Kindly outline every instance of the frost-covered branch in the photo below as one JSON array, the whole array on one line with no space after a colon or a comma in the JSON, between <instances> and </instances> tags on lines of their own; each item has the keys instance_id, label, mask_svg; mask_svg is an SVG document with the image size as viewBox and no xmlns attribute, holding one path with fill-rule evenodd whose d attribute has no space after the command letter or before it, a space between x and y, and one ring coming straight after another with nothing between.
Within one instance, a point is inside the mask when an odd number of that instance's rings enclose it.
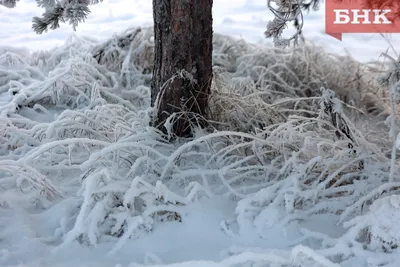
<instances>
[{"instance_id":1,"label":"frost-covered branch","mask_svg":"<svg viewBox=\"0 0 400 267\"><path fill-rule=\"evenodd\" d=\"M269 8L275 17L273 20L268 22L267 27L265 34L267 38L272 38L276 46L280 47L284 47L289 46L292 40L296 45L299 38L302 34L302 30L304 22L303 11L309 11L311 8L315 11L319 9L320 0L268 0L267 4ZM287 24L292 22L297 32L289 38L282 38L283 31L287 28Z\"/></svg>"},{"instance_id":2,"label":"frost-covered branch","mask_svg":"<svg viewBox=\"0 0 400 267\"><path fill-rule=\"evenodd\" d=\"M59 28L61 22L65 23L69 23L73 28L75 30L79 23L84 22L90 12L89 6L90 2L86 0L63 0L63 1L54 3L53 1L42 1L38 2L38 6L45 6L46 10L41 17L33 17L33 28L37 34L41 34L49 29L53 30Z\"/></svg>"},{"instance_id":3,"label":"frost-covered branch","mask_svg":"<svg viewBox=\"0 0 400 267\"><path fill-rule=\"evenodd\" d=\"M97 4L103 0L63 0L59 1L51 0L36 0L38 6L45 9L45 11L41 17L34 17L32 21L32 26L34 30L37 34L41 34L49 30L49 29L54 30L60 27L60 23L66 23L70 24L75 31L79 23L84 22L90 13L89 5ZM18 0L0 0L0 5L10 8L14 8Z\"/></svg>"},{"instance_id":4,"label":"frost-covered branch","mask_svg":"<svg viewBox=\"0 0 400 267\"><path fill-rule=\"evenodd\" d=\"M19 0L0 0L0 5L2 5L8 8L14 8Z\"/></svg>"},{"instance_id":5,"label":"frost-covered branch","mask_svg":"<svg viewBox=\"0 0 400 267\"><path fill-rule=\"evenodd\" d=\"M284 47L289 46L292 40L296 45L300 36L301 38L304 22L303 12L305 11L309 12L310 10L317 11L322 1L320 0L268 0L267 3L268 7L275 17L273 20L268 22L266 31L265 32L265 37L273 39L275 45L279 47ZM399 19L400 15L400 6L397 1L387 0L359 0L367 9L389 9L393 10L389 19L394 20ZM292 23L296 31L291 37L287 38L282 37L284 30L288 28L288 23ZM345 3L347 1L341 0L328 0L331 1L341 2Z\"/></svg>"}]
</instances>

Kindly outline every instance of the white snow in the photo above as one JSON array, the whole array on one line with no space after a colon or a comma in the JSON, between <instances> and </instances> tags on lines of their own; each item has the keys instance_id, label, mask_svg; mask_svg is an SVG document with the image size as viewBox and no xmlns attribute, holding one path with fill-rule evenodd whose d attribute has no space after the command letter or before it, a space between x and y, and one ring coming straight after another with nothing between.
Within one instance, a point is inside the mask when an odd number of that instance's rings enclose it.
<instances>
[{"instance_id":1,"label":"white snow","mask_svg":"<svg viewBox=\"0 0 400 267\"><path fill-rule=\"evenodd\" d=\"M0 267L168 267L290 267L355 267L400 266L400 252L396 249L400 240L398 221L400 201L397 195L400 184L398 171L390 175L394 180L388 183L390 160L380 149L386 148L386 140L371 141L341 113L344 109L331 90L323 90L323 98L332 100L335 115L343 115L341 123L347 122L360 152L350 155L347 142L334 139L334 132L322 125L331 119L313 110L318 117L310 118L293 115L282 122L275 118L266 118L280 125L253 134L231 131L208 133L198 130L193 141L167 145L150 125L149 90L143 81L147 78L140 70L147 62L133 62L132 58L146 52L147 33L143 33L141 43L128 52L119 50L119 58L113 58L127 73L113 71L108 58L99 66L86 52L98 42L80 37L87 36L103 41L131 26L152 26L152 1L106 0L92 9L92 14L86 23L79 25L76 37L68 25L63 25L60 29L38 36L31 29L31 17L42 13L33 0L20 0L16 9L11 10L0 6L0 187ZM263 0L216 0L214 4L214 31L261 44L271 43L262 36L270 15ZM345 34L341 42L324 33L324 5L320 11L306 15L305 37L325 47L329 53L349 54L361 61L376 60L391 45L380 34ZM261 85L265 78L253 66L265 71L267 67L260 46L239 52L237 77L231 76L231 88L220 89L235 92L243 89L242 96L252 95L255 85L251 75L257 75ZM275 99L277 106L293 101L290 88L288 92L289 98ZM62 47L50 53L32 54L35 50L46 50L57 46ZM390 42L398 48L400 35L390 35ZM360 159L364 164L362 171L356 167ZM246 59L247 53L262 63Z\"/></svg>"}]
</instances>

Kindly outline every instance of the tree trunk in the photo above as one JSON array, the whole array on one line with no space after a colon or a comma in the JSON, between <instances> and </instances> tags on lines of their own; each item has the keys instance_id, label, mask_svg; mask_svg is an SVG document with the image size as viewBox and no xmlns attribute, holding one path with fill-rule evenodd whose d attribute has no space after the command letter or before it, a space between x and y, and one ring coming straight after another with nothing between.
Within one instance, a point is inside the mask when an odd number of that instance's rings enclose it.
<instances>
[{"instance_id":1,"label":"tree trunk","mask_svg":"<svg viewBox=\"0 0 400 267\"><path fill-rule=\"evenodd\" d=\"M179 137L191 135L191 124L199 125L206 113L212 77L212 0L153 0L155 56L152 82L151 86L152 100L155 110L153 125L167 133L164 124L170 115L175 114L172 121L172 132Z\"/></svg>"}]
</instances>

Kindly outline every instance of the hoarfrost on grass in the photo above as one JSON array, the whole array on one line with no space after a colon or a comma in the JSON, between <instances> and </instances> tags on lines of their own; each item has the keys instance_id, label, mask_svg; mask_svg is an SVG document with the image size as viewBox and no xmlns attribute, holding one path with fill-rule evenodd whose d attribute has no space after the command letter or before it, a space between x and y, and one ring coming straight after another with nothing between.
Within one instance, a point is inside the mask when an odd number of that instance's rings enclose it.
<instances>
[{"instance_id":1,"label":"hoarfrost on grass","mask_svg":"<svg viewBox=\"0 0 400 267\"><path fill-rule=\"evenodd\" d=\"M227 243L244 245L246 249L228 248L227 254L219 260L187 261L167 266L352 266L356 264L396 264L397 235L387 234L396 229L395 214L398 185L399 174L393 171L393 143L387 131L380 131L378 124L388 113L384 99L385 93L375 80L376 68L359 63L350 58L327 54L324 49L307 42L291 50L255 46L216 33L214 37L214 76L207 129L195 129L195 137L189 140L178 139L175 143L166 143L163 133L149 126L154 110L150 105L150 86L153 46L151 29L128 29L103 44L87 38L72 37L63 47L28 55L24 52L6 48L0 55L0 91L7 100L1 107L0 170L0 190L4 190L4 196L0 197L0 212L11 221L19 216L40 221L47 216L52 216L52 234L41 229L38 223L30 227L23 226L29 234L38 236L37 249L47 251L51 248L57 253L77 245L83 248L85 244L100 249L107 244L108 257L115 260L124 248L142 241L167 225L176 230L167 237L173 239L180 231L172 225L179 224L182 229L199 210L197 204L210 201L204 216L215 217L227 207L214 209L219 196L234 203L232 210L210 229L198 223L188 228L211 233L222 239L205 241L210 247L214 241L220 250ZM0 240L0 263L13 264L23 250L7 253ZM162 266L165 257L152 254L146 263ZM7 225L0 233L10 243L13 225ZM281 249L264 248L257 250L265 241L269 246L281 244ZM35 114L46 115L48 120L44 122L33 120ZM384 76L379 83L387 87L393 84L386 81L393 76ZM69 212L46 214L49 210L58 207ZM137 258L128 262L135 266L142 266L137 253ZM337 230L321 229L320 222L333 227ZM280 240L266 241L274 233ZM21 221L14 227L23 227Z\"/></svg>"}]
</instances>

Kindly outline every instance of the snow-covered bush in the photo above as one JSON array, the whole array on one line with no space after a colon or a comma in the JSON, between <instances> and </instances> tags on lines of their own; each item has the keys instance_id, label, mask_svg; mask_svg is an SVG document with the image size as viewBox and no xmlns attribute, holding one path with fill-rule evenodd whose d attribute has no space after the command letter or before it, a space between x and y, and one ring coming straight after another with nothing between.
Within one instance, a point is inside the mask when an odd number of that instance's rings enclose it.
<instances>
[{"instance_id":1,"label":"snow-covered bush","mask_svg":"<svg viewBox=\"0 0 400 267\"><path fill-rule=\"evenodd\" d=\"M315 116L319 111L318 99L321 95L320 88L324 87L333 90L338 98L345 104L344 109L350 106L361 109L364 113L383 114L387 115L386 104L382 99L383 91L374 79L376 70L373 66L360 64L349 56L341 56L329 54L321 47L308 43L291 50L281 50L276 48L245 45L239 42L232 44L230 39L217 35L214 42L214 46L224 41L232 45L225 45L214 48L214 74L213 93L211 99L211 120L223 122L236 130L247 131L285 121L288 115Z\"/></svg>"}]
</instances>

